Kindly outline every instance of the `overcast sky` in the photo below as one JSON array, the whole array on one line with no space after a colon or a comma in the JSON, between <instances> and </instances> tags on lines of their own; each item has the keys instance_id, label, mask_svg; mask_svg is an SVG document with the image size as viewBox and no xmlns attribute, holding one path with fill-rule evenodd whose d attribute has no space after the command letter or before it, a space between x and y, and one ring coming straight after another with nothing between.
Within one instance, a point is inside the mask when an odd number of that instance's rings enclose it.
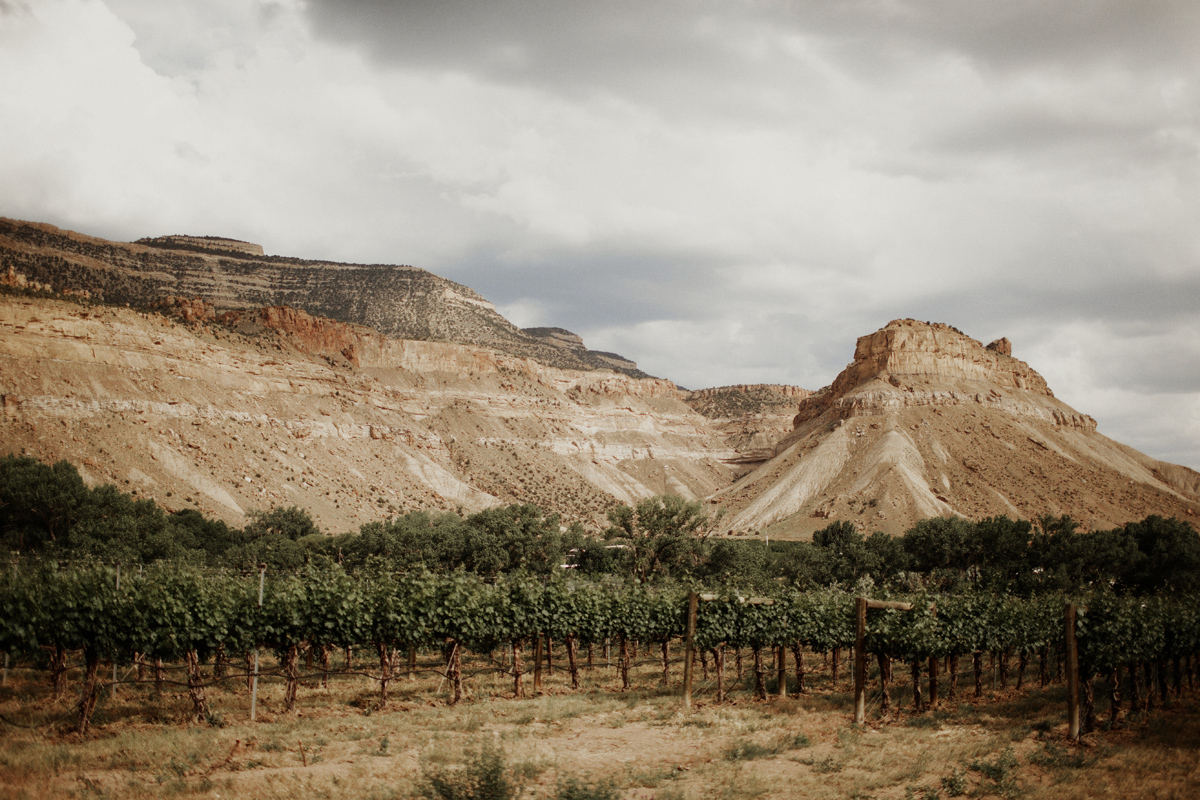
<instances>
[{"instance_id":1,"label":"overcast sky","mask_svg":"<svg viewBox=\"0 0 1200 800\"><path fill-rule=\"evenodd\" d=\"M348 261L412 264L470 285L521 326L562 326L688 388L759 381L824 386L851 360L855 339L900 316L947 322L985 343L1003 335L1068 404L1097 418L1101 432L1155 456L1200 469L1200 4L1193 0L870 0L849 1L561 0L0 0L0 215L42 221L117 240L174 233L230 236L262 243L270 253Z\"/></svg>"}]
</instances>

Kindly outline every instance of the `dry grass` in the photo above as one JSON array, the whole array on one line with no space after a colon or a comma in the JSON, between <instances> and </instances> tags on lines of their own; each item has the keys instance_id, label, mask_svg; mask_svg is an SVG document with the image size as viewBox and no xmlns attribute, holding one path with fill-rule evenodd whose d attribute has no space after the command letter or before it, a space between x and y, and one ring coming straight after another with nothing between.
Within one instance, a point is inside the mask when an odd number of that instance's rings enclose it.
<instances>
[{"instance_id":1,"label":"dry grass","mask_svg":"<svg viewBox=\"0 0 1200 800\"><path fill-rule=\"evenodd\" d=\"M463 763L464 755L486 743L501 746L509 769L527 785L525 797L553 797L564 778L615 782L625 798L679 800L801 797L822 799L981 796L1035 798L1200 797L1200 707L1188 696L1168 710L1126 719L1113 731L1090 735L1081 746L1066 745L1062 689L1001 693L982 702L945 703L938 711L914 714L906 707L859 730L848 724L852 704L844 686L832 692L825 673L810 675L810 695L755 703L743 688L722 706L701 686L694 709L682 711L677 685L659 688L653 663L637 670L634 691L618 692L615 670L599 666L587 675L581 692L569 692L562 669L547 677L544 696L514 700L508 677L479 673L469 683L472 699L450 707L431 656L419 681L397 680L388 709L374 711L375 685L365 677L333 679L330 690L302 687L298 713L281 714L282 686L268 681L261 689L258 722L249 723L244 683L209 689L210 700L224 727L187 723L189 700L176 691L156 700L151 685L126 686L100 702L93 734L83 739L62 724L0 728L0 800L69 797L253 797L265 800L321 797L372 800L415 796L424 772ZM0 692L0 715L13 722L38 724L69 712L69 701L51 701L42 674L17 669Z\"/></svg>"}]
</instances>

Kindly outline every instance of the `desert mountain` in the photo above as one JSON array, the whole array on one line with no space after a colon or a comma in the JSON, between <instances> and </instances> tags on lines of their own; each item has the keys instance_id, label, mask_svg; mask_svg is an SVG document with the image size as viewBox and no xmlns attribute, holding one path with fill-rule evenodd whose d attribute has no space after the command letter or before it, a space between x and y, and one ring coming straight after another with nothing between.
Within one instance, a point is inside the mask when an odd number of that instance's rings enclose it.
<instances>
[{"instance_id":1,"label":"desert mountain","mask_svg":"<svg viewBox=\"0 0 1200 800\"><path fill-rule=\"evenodd\" d=\"M0 453L28 453L45 461L70 460L90 483L111 482L172 509L191 507L238 524L247 510L294 504L309 509L325 530L342 532L401 511L425 508L472 511L500 503L534 502L571 520L601 522L609 506L665 492L698 499L730 483L736 453L669 381L595 370L561 369L479 346L398 339L282 306L228 313L216 321L209 305L181 301L162 313L18 295L0 296Z\"/></svg>"},{"instance_id":2,"label":"desert mountain","mask_svg":"<svg viewBox=\"0 0 1200 800\"><path fill-rule=\"evenodd\" d=\"M827 387L801 400L792 431L775 445L774 457L709 501L730 511L722 523L727 532L766 529L778 535L803 535L837 520L852 520L863 529L900 533L919 518L950 513L974 519L1000 514L1021 518L1068 514L1087 527L1113 526L1154 513L1195 519L1200 510L1195 471L1153 460L1096 432L1096 422L1056 399L1042 376L1011 355L1011 343L1003 339L985 346L950 326L900 319L858 340L853 362Z\"/></svg>"},{"instance_id":3,"label":"desert mountain","mask_svg":"<svg viewBox=\"0 0 1200 800\"><path fill-rule=\"evenodd\" d=\"M12 270L30 281L103 299L107 303L145 307L171 296L203 299L220 311L284 305L343 322L368 326L395 338L472 344L567 369L606 369L646 378L633 362L611 353L590 351L569 331L561 331L578 341L567 344L559 337L542 333L561 329L520 330L497 312L492 304L469 288L412 266L349 264L265 255L260 245L212 236L170 236L142 239L134 243L113 242L44 224L0 218L0 271Z\"/></svg>"},{"instance_id":4,"label":"desert mountain","mask_svg":"<svg viewBox=\"0 0 1200 800\"><path fill-rule=\"evenodd\" d=\"M769 528L772 535L801 536L841 518L896 534L924 516L955 513L965 516L1069 514L1090 527L1115 525L1153 513L1190 518L1199 513L1200 473L1150 458L1097 433L1095 421L1058 401L1040 375L1013 356L1006 339L985 347L951 327L902 319L859 341L854 360L832 385L814 393L791 386L747 385L687 392L643 373L620 355L589 350L578 336L562 328L517 329L472 290L413 267L349 265L267 256L258 245L224 238L175 236L132 243L110 242L44 225L0 219L0 283L18 287L0 299L0 453L27 452L49 461L67 458L93 482L113 482L172 508L195 507L238 524L248 509L294 504L309 508L325 530L344 530L403 510L429 508L474 510L498 503L528 502L598 526L611 505L665 492L708 500L730 534ZM78 302L22 288L85 296Z\"/></svg>"}]
</instances>

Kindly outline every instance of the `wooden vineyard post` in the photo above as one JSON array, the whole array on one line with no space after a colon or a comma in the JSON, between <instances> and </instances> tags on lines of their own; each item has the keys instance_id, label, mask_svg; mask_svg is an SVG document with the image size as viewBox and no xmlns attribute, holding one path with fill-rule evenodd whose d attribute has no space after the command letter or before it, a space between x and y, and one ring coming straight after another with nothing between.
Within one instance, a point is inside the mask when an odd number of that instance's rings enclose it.
<instances>
[{"instance_id":1,"label":"wooden vineyard post","mask_svg":"<svg viewBox=\"0 0 1200 800\"><path fill-rule=\"evenodd\" d=\"M784 698L787 696L786 647L783 645L776 646L776 656L777 678L778 683L777 690L778 697Z\"/></svg>"},{"instance_id":2,"label":"wooden vineyard post","mask_svg":"<svg viewBox=\"0 0 1200 800\"><path fill-rule=\"evenodd\" d=\"M1064 614L1066 654L1066 668L1068 711L1068 738L1072 741L1078 741L1080 734L1079 676L1078 665L1078 653L1076 637L1076 625L1077 607L1073 604L1067 603Z\"/></svg>"},{"instance_id":3,"label":"wooden vineyard post","mask_svg":"<svg viewBox=\"0 0 1200 800\"><path fill-rule=\"evenodd\" d=\"M543 659L542 646L542 635L536 632L533 637L534 641L534 653L533 657L534 665L533 679L534 683L534 696L540 695L542 690L542 663Z\"/></svg>"},{"instance_id":4,"label":"wooden vineyard post","mask_svg":"<svg viewBox=\"0 0 1200 800\"><path fill-rule=\"evenodd\" d=\"M117 669L117 665L114 659L112 666L112 682L110 694L115 695L117 687L118 678ZM115 572L115 590L119 595L121 579L121 563L118 559L115 563L116 574ZM7 667L7 657L6 659L6 669Z\"/></svg>"},{"instance_id":5,"label":"wooden vineyard post","mask_svg":"<svg viewBox=\"0 0 1200 800\"><path fill-rule=\"evenodd\" d=\"M9 653L7 650L4 655L4 661L2 677L0 680L0 686L7 686L7 682L10 659ZM11 556L12 574L15 581L17 568L19 560L19 555L18 551L11 551Z\"/></svg>"},{"instance_id":6,"label":"wooden vineyard post","mask_svg":"<svg viewBox=\"0 0 1200 800\"><path fill-rule=\"evenodd\" d=\"M855 676L855 701L854 724L859 725L865 724L865 708L867 673L866 654L864 649L866 626L866 614L868 606L868 600L864 597L857 597L856 602Z\"/></svg>"},{"instance_id":7,"label":"wooden vineyard post","mask_svg":"<svg viewBox=\"0 0 1200 800\"><path fill-rule=\"evenodd\" d=\"M259 665L259 651L256 645L254 652L254 657L252 681L251 694L251 705L250 718L252 722L256 719L257 694ZM264 562L257 565L260 573L260 582L258 598L258 608L262 609L263 601L266 565Z\"/></svg>"},{"instance_id":8,"label":"wooden vineyard post","mask_svg":"<svg viewBox=\"0 0 1200 800\"><path fill-rule=\"evenodd\" d=\"M691 698L694 669L693 665L695 650L694 642L699 596L696 592L690 592L688 598L688 606L685 635L684 682L683 707L687 709L691 708Z\"/></svg>"},{"instance_id":9,"label":"wooden vineyard post","mask_svg":"<svg viewBox=\"0 0 1200 800\"><path fill-rule=\"evenodd\" d=\"M908 611L912 609L912 603L892 601L877 601L859 596L856 600L856 629L854 677L855 687L855 701L854 724L861 725L865 723L865 705L867 674L867 666L865 646L866 614L869 609L891 609Z\"/></svg>"}]
</instances>

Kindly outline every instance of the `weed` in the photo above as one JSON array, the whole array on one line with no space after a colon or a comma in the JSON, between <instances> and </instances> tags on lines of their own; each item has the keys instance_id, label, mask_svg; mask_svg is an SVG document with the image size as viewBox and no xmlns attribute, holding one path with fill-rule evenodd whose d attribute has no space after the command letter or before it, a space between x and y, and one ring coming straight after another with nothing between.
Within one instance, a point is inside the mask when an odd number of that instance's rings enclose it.
<instances>
[{"instance_id":1,"label":"weed","mask_svg":"<svg viewBox=\"0 0 1200 800\"><path fill-rule=\"evenodd\" d=\"M559 780L556 795L556 800L619 800L620 793L613 782L586 782L573 777Z\"/></svg>"},{"instance_id":2,"label":"weed","mask_svg":"<svg viewBox=\"0 0 1200 800\"><path fill-rule=\"evenodd\" d=\"M940 722L933 714L922 714L912 716L904 723L906 727L926 729L932 729L940 727Z\"/></svg>"},{"instance_id":3,"label":"weed","mask_svg":"<svg viewBox=\"0 0 1200 800\"><path fill-rule=\"evenodd\" d=\"M960 797L967 793L968 786L966 776L962 770L956 770L952 775L941 778L941 784L943 789L949 797Z\"/></svg>"},{"instance_id":4,"label":"weed","mask_svg":"<svg viewBox=\"0 0 1200 800\"><path fill-rule=\"evenodd\" d=\"M82 785L79 796L84 797L93 797L102 798L108 796L101 785L97 782L80 774L77 779Z\"/></svg>"},{"instance_id":5,"label":"weed","mask_svg":"<svg viewBox=\"0 0 1200 800\"><path fill-rule=\"evenodd\" d=\"M380 741L377 754L381 756L385 756L388 754L388 750L390 743L390 738L385 734Z\"/></svg>"},{"instance_id":6,"label":"weed","mask_svg":"<svg viewBox=\"0 0 1200 800\"><path fill-rule=\"evenodd\" d=\"M978 759L967 764L968 768L979 773L994 783L995 792L1004 797L1014 797L1018 792L1014 770L1018 763L1011 747L1002 752L992 761Z\"/></svg>"},{"instance_id":7,"label":"weed","mask_svg":"<svg viewBox=\"0 0 1200 800\"><path fill-rule=\"evenodd\" d=\"M726 760L733 761L753 760L776 755L780 751L778 747L745 741L737 741L726 750L724 755Z\"/></svg>"},{"instance_id":8,"label":"weed","mask_svg":"<svg viewBox=\"0 0 1200 800\"><path fill-rule=\"evenodd\" d=\"M939 794L936 787L928 787L914 786L910 785L905 788L905 800L938 800Z\"/></svg>"},{"instance_id":9,"label":"weed","mask_svg":"<svg viewBox=\"0 0 1200 800\"><path fill-rule=\"evenodd\" d=\"M421 796L430 800L513 800L520 795L523 786L515 781L506 766L504 753L497 745L486 743L477 751L466 753L467 762L459 768L426 769L420 790Z\"/></svg>"},{"instance_id":10,"label":"weed","mask_svg":"<svg viewBox=\"0 0 1200 800\"><path fill-rule=\"evenodd\" d=\"M1042 747L1030 756L1030 762L1047 769L1079 769L1089 767L1096 763L1102 754L1088 751L1082 748L1069 749L1053 742L1046 742Z\"/></svg>"},{"instance_id":11,"label":"weed","mask_svg":"<svg viewBox=\"0 0 1200 800\"><path fill-rule=\"evenodd\" d=\"M626 768L626 780L628 784L648 788L655 788L663 782L677 777L675 770L670 768L662 769L652 769L645 771Z\"/></svg>"},{"instance_id":12,"label":"weed","mask_svg":"<svg viewBox=\"0 0 1200 800\"><path fill-rule=\"evenodd\" d=\"M831 756L819 761L811 758L807 759L794 759L795 762L812 767L814 772L820 774L828 774L842 771L843 765Z\"/></svg>"},{"instance_id":13,"label":"weed","mask_svg":"<svg viewBox=\"0 0 1200 800\"><path fill-rule=\"evenodd\" d=\"M1007 748L993 761L988 761L977 759L966 765L971 769L980 773L998 784L1003 782L1009 778L1011 771L1017 764L1015 756L1011 748Z\"/></svg>"},{"instance_id":14,"label":"weed","mask_svg":"<svg viewBox=\"0 0 1200 800\"><path fill-rule=\"evenodd\" d=\"M705 729L714 727L716 724L713 720L699 717L691 717L685 719L678 724L682 727L696 727Z\"/></svg>"}]
</instances>

